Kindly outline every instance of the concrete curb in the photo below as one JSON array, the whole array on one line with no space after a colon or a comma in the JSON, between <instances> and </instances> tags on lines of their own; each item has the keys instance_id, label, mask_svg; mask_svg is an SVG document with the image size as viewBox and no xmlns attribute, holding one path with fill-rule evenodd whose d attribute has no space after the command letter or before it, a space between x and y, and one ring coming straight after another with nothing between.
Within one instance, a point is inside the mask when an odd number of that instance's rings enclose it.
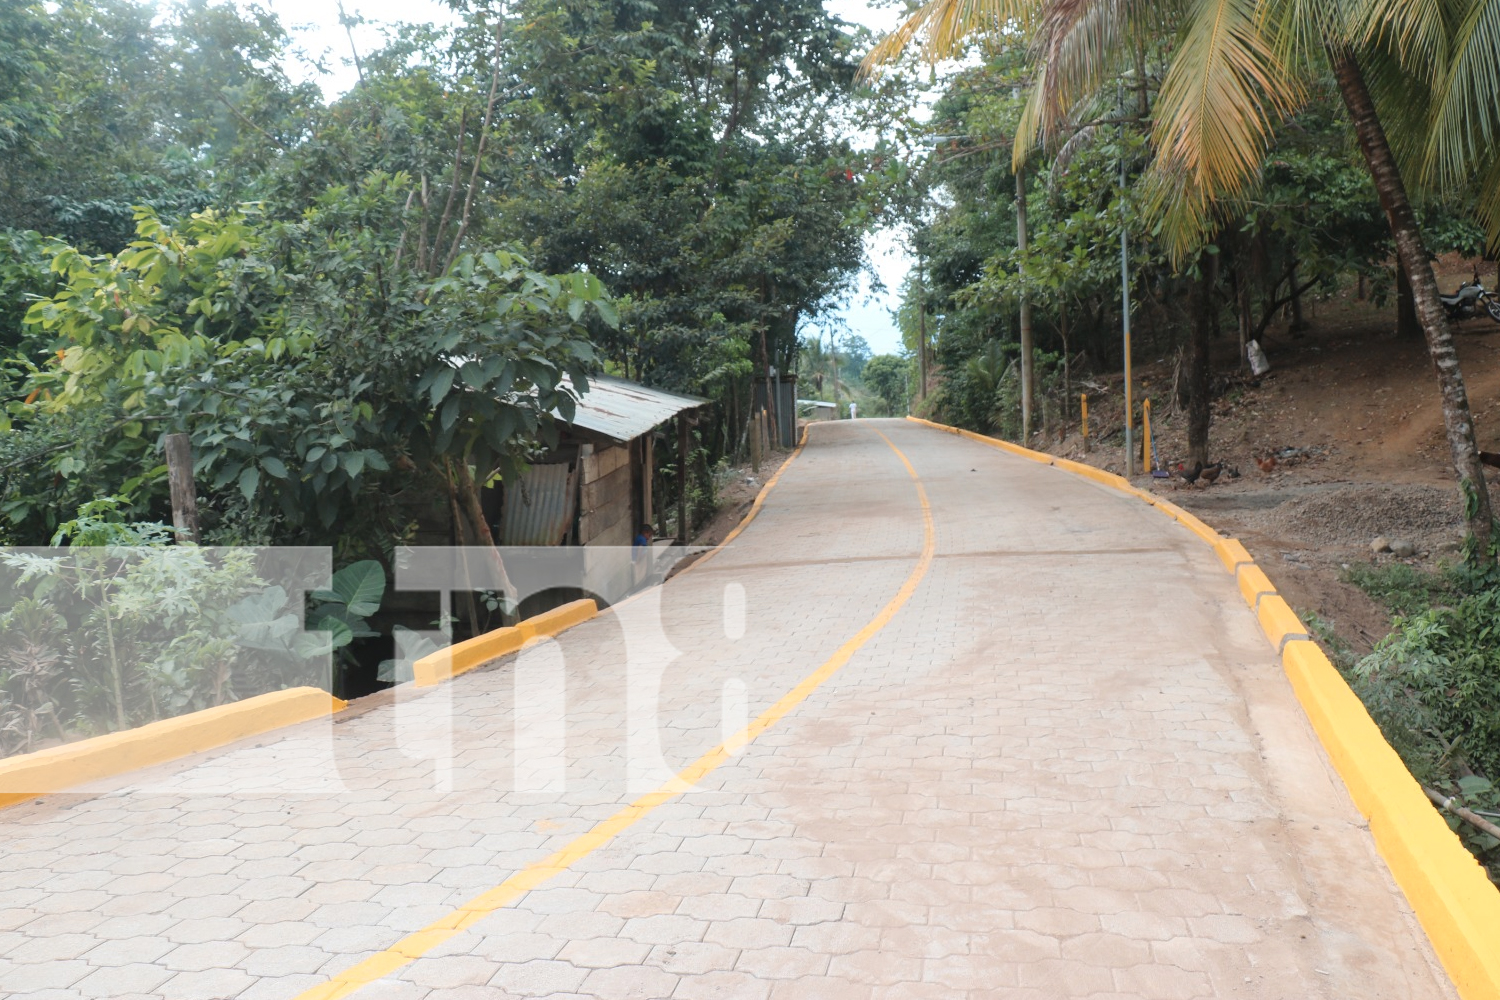
<instances>
[{"instance_id":1,"label":"concrete curb","mask_svg":"<svg viewBox=\"0 0 1500 1000\"><path fill-rule=\"evenodd\" d=\"M518 651L534 640L555 635L598 615L597 603L591 599L578 600L524 620L513 626L503 627L439 650L413 663L414 681L416 687L431 687L476 669L498 658Z\"/></svg>"},{"instance_id":2,"label":"concrete curb","mask_svg":"<svg viewBox=\"0 0 1500 1000\"><path fill-rule=\"evenodd\" d=\"M96 737L0 761L0 808L47 794L224 746L237 740L336 713L347 705L320 688L302 687L262 695L121 732Z\"/></svg>"},{"instance_id":3,"label":"concrete curb","mask_svg":"<svg viewBox=\"0 0 1500 1000\"><path fill-rule=\"evenodd\" d=\"M1140 499L1171 517L1211 546L1227 571L1234 576L1242 596L1280 656L1291 685L1358 810L1367 818L1378 849L1417 917L1463 1000L1500 1000L1500 894L1476 859L1464 848L1381 733L1364 706L1240 542L1222 536L1186 511L1135 487L1121 476L964 430L909 416L911 421L1070 472Z\"/></svg>"}]
</instances>

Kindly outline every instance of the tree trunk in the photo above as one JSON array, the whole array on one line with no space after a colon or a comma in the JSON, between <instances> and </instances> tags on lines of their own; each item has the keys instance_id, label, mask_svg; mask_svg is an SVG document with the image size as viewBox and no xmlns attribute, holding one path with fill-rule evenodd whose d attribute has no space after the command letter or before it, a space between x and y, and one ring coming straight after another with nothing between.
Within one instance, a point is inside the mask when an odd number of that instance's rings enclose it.
<instances>
[{"instance_id":1,"label":"tree trunk","mask_svg":"<svg viewBox=\"0 0 1500 1000\"><path fill-rule=\"evenodd\" d=\"M509 578L489 525L483 511L478 487L469 470L466 460L459 458L452 463L456 476L459 496L476 536L479 546L489 549L493 554L493 561L501 584L500 591L503 623L508 624L507 611L514 613L514 607L507 609L505 604L512 599L518 603L520 595Z\"/></svg>"},{"instance_id":2,"label":"tree trunk","mask_svg":"<svg viewBox=\"0 0 1500 1000\"><path fill-rule=\"evenodd\" d=\"M164 449L168 470L170 498L176 543L200 543L200 532L190 435L183 433L174 433L165 436Z\"/></svg>"},{"instance_id":3,"label":"tree trunk","mask_svg":"<svg viewBox=\"0 0 1500 1000\"><path fill-rule=\"evenodd\" d=\"M1239 278L1237 291L1238 307L1239 368L1243 371L1249 369L1248 356L1248 347L1252 318L1252 304L1251 283L1248 270Z\"/></svg>"},{"instance_id":4,"label":"tree trunk","mask_svg":"<svg viewBox=\"0 0 1500 1000\"><path fill-rule=\"evenodd\" d=\"M1422 240L1417 220L1361 71L1351 50L1342 49L1329 52L1340 89L1392 232L1400 263L1411 282L1415 305L1441 391L1443 414L1451 455L1463 496L1473 559L1489 560L1493 514L1476 443L1474 426L1462 373L1430 260Z\"/></svg>"},{"instance_id":5,"label":"tree trunk","mask_svg":"<svg viewBox=\"0 0 1500 1000\"><path fill-rule=\"evenodd\" d=\"M466 550L468 546L464 524L464 518L460 511L458 495L452 476L452 461L445 459L445 466L451 515L453 522L453 544L463 552L462 559L466 585L465 593L470 620L470 636L479 634L479 622L476 598Z\"/></svg>"},{"instance_id":6,"label":"tree trunk","mask_svg":"<svg viewBox=\"0 0 1500 1000\"><path fill-rule=\"evenodd\" d=\"M1022 444L1029 444L1031 436L1034 388L1034 355L1030 303L1023 284L1020 302L1020 317ZM1024 170L1016 172L1016 205L1018 252L1022 260L1021 275L1024 282L1025 272L1025 256L1028 250L1027 205Z\"/></svg>"},{"instance_id":7,"label":"tree trunk","mask_svg":"<svg viewBox=\"0 0 1500 1000\"><path fill-rule=\"evenodd\" d=\"M1214 307L1212 296L1217 257L1205 254L1200 260L1201 275L1194 290L1194 307L1186 360L1186 377L1188 394L1187 417L1188 463L1208 464L1208 442L1210 423L1210 347L1211 321L1210 312Z\"/></svg>"},{"instance_id":8,"label":"tree trunk","mask_svg":"<svg viewBox=\"0 0 1500 1000\"><path fill-rule=\"evenodd\" d=\"M1059 319L1058 328L1063 350L1063 407L1060 440L1065 440L1071 420L1071 398L1072 392L1070 366L1069 324L1067 304L1065 299L1059 303Z\"/></svg>"},{"instance_id":9,"label":"tree trunk","mask_svg":"<svg viewBox=\"0 0 1500 1000\"><path fill-rule=\"evenodd\" d=\"M1423 338L1423 331L1417 315L1416 306L1411 283L1404 268L1398 264L1396 270L1397 316L1396 335L1399 340L1418 340Z\"/></svg>"},{"instance_id":10,"label":"tree trunk","mask_svg":"<svg viewBox=\"0 0 1500 1000\"><path fill-rule=\"evenodd\" d=\"M1302 290L1299 284L1297 269L1297 263L1294 259L1290 268L1290 289L1291 297L1290 306L1292 319L1289 328L1289 332L1294 335L1299 335L1306 330L1308 325L1304 319L1301 302Z\"/></svg>"}]
</instances>

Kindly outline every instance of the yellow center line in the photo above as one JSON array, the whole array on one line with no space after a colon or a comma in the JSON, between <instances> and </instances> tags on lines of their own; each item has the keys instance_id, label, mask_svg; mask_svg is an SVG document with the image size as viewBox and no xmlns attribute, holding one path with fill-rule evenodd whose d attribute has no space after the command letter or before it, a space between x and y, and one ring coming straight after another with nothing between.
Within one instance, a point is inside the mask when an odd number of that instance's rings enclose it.
<instances>
[{"instance_id":1,"label":"yellow center line","mask_svg":"<svg viewBox=\"0 0 1500 1000\"><path fill-rule=\"evenodd\" d=\"M924 546L918 561L896 595L870 621L815 670L741 730L700 757L655 791L641 796L558 851L523 868L503 882L460 905L456 910L324 982L299 994L296 1000L333 1000L347 996L417 960L499 909L506 907L601 848L660 806L682 795L681 787L695 785L791 712L848 663L855 653L881 631L909 600L929 569L935 554L935 531L930 503L921 480L906 456L879 430L874 431L899 458L915 485L924 521Z\"/></svg>"}]
</instances>

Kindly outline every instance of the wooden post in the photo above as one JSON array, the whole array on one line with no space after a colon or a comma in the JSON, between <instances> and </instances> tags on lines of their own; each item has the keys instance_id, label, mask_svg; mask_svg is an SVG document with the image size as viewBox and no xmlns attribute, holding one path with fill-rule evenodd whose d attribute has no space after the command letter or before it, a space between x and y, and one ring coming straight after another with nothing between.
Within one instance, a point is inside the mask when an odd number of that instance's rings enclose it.
<instances>
[{"instance_id":1,"label":"wooden post","mask_svg":"<svg viewBox=\"0 0 1500 1000\"><path fill-rule=\"evenodd\" d=\"M1080 405L1081 409L1081 431L1083 442L1083 449L1086 454L1090 449L1089 437L1088 410L1087 394L1085 392L1081 397Z\"/></svg>"},{"instance_id":2,"label":"wooden post","mask_svg":"<svg viewBox=\"0 0 1500 1000\"><path fill-rule=\"evenodd\" d=\"M1143 400L1143 428L1142 445L1143 451L1142 466L1144 471L1149 473L1154 467L1152 459L1151 405L1149 398Z\"/></svg>"},{"instance_id":3,"label":"wooden post","mask_svg":"<svg viewBox=\"0 0 1500 1000\"><path fill-rule=\"evenodd\" d=\"M758 417L753 414L748 418L747 429L747 436L749 440L752 471L758 475L760 470L762 456Z\"/></svg>"},{"instance_id":4,"label":"wooden post","mask_svg":"<svg viewBox=\"0 0 1500 1000\"><path fill-rule=\"evenodd\" d=\"M190 435L183 433L174 433L166 436L164 446L168 469L170 497L176 540L179 544L200 543L200 535Z\"/></svg>"},{"instance_id":5,"label":"wooden post","mask_svg":"<svg viewBox=\"0 0 1500 1000\"><path fill-rule=\"evenodd\" d=\"M687 506L689 475L688 465L689 449L689 426L687 413L678 414L679 474L679 485L677 539L680 543L686 545L689 538L689 531L687 523Z\"/></svg>"},{"instance_id":6,"label":"wooden post","mask_svg":"<svg viewBox=\"0 0 1500 1000\"><path fill-rule=\"evenodd\" d=\"M654 535L656 527L656 520L654 510L654 431L643 436L643 466L642 489L643 512L642 520L651 525ZM637 526L632 525L632 536Z\"/></svg>"}]
</instances>

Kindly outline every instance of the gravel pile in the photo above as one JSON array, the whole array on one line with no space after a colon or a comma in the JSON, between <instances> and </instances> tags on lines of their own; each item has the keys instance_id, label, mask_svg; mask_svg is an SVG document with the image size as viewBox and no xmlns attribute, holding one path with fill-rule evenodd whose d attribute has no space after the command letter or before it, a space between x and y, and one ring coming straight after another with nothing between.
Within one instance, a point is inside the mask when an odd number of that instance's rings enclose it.
<instances>
[{"instance_id":1,"label":"gravel pile","mask_svg":"<svg viewBox=\"0 0 1500 1000\"><path fill-rule=\"evenodd\" d=\"M1271 534L1325 546L1354 546L1368 544L1376 535L1435 543L1462 534L1463 522L1455 488L1419 485L1359 486L1342 487L1289 500L1263 516Z\"/></svg>"}]
</instances>

